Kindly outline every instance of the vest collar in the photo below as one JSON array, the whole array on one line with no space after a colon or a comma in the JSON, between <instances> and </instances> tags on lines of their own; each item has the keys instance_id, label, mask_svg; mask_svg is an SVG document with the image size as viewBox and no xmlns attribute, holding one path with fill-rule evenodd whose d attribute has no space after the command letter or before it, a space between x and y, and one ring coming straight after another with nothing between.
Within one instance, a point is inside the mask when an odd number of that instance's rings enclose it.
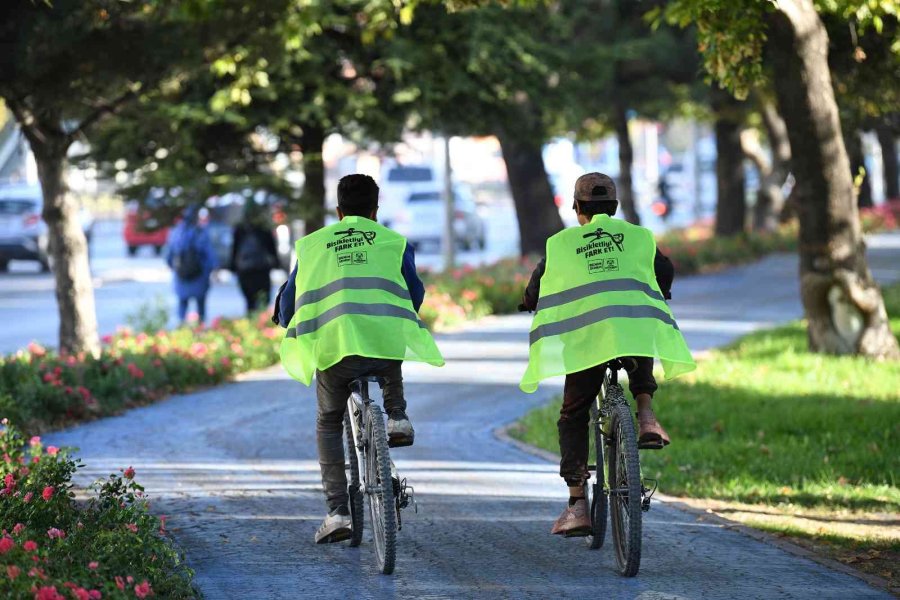
<instances>
[{"instance_id":1,"label":"vest collar","mask_svg":"<svg viewBox=\"0 0 900 600\"><path fill-rule=\"evenodd\" d=\"M599 215L594 215L589 224L593 224L598 223L602 220L609 220L613 218L608 215L604 214L597 214Z\"/></svg>"},{"instance_id":2,"label":"vest collar","mask_svg":"<svg viewBox=\"0 0 900 600\"><path fill-rule=\"evenodd\" d=\"M358 224L369 224L376 222L365 217L357 216L347 215L340 221L341 223Z\"/></svg>"}]
</instances>

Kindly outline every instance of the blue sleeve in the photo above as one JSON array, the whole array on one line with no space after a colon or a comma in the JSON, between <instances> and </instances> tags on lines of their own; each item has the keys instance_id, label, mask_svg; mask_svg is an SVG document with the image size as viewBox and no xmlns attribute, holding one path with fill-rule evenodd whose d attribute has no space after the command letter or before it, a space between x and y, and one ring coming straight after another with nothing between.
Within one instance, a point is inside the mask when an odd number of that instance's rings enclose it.
<instances>
[{"instance_id":1,"label":"blue sleeve","mask_svg":"<svg viewBox=\"0 0 900 600\"><path fill-rule=\"evenodd\" d=\"M290 274L282 290L278 299L279 309L278 315L281 326L286 328L293 317L295 310L296 284L296 278L298 270L298 264L295 264L294 268Z\"/></svg>"},{"instance_id":2,"label":"blue sleeve","mask_svg":"<svg viewBox=\"0 0 900 600\"><path fill-rule=\"evenodd\" d=\"M402 261L401 273L405 281L410 294L414 309L418 312L424 300L425 292L424 286L417 273L415 262L415 253L413 247L407 244Z\"/></svg>"}]
</instances>

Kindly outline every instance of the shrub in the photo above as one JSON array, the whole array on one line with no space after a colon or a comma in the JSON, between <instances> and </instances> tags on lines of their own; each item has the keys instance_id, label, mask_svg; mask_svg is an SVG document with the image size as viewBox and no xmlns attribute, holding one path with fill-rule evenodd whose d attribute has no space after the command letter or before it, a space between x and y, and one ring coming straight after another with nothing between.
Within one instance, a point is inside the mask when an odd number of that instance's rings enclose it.
<instances>
[{"instance_id":1,"label":"shrub","mask_svg":"<svg viewBox=\"0 0 900 600\"><path fill-rule=\"evenodd\" d=\"M52 599L70 598L87 599L143 598L153 595L165 598L194 598L195 594L191 586L192 574L165 536L164 520L148 513L149 503L142 487L134 481L134 470L129 468L96 483L92 488L96 495L85 503L75 503L71 477L82 465L66 449L44 448L39 438L33 436L28 443L4 418L0 435L0 474L4 480L0 494L0 595L4 597Z\"/></svg>"}]
</instances>

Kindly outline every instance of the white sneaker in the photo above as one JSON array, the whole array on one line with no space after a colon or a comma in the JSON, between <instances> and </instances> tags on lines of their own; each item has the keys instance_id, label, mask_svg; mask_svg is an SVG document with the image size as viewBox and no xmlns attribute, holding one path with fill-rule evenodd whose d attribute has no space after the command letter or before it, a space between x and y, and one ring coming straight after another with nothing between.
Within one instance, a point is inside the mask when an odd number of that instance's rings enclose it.
<instances>
[{"instance_id":1,"label":"white sneaker","mask_svg":"<svg viewBox=\"0 0 900 600\"><path fill-rule=\"evenodd\" d=\"M335 509L328 514L318 529L315 535L315 542L318 544L339 542L350 538L352 533L352 523L349 511L346 506L342 506Z\"/></svg>"}]
</instances>

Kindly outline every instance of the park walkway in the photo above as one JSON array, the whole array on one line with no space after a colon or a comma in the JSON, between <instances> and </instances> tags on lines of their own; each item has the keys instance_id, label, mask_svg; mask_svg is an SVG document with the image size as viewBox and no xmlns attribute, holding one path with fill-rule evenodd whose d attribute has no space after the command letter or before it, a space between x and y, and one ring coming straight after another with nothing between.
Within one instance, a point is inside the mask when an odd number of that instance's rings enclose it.
<instances>
[{"instance_id":1,"label":"park walkway","mask_svg":"<svg viewBox=\"0 0 900 600\"><path fill-rule=\"evenodd\" d=\"M208 598L590 598L880 598L889 596L856 579L658 502L645 517L644 559L639 577L624 580L615 573L611 548L591 553L582 541L553 538L548 532L566 497L556 466L496 439L493 430L547 400L560 389L551 383L532 396L516 388L527 356L528 317L490 318L465 330L438 338L448 363L443 370L411 364L404 368L411 415L417 429L417 445L394 453L399 469L416 488L420 512L405 512L396 575L387 578L374 572L371 542L353 550L342 544L317 548L311 538L323 515L314 437L315 391L289 381L278 368L255 373L234 384L178 397L159 404L48 436L49 444L78 446L87 465L82 478L100 477L121 466L133 465L155 502L154 511L169 515L169 525L197 573L197 583ZM673 308L693 348L701 350L725 343L750 330L798 317L796 257L783 255L722 273L675 280ZM900 280L900 235L883 235L872 240L872 268L881 281Z\"/></svg>"}]
</instances>

